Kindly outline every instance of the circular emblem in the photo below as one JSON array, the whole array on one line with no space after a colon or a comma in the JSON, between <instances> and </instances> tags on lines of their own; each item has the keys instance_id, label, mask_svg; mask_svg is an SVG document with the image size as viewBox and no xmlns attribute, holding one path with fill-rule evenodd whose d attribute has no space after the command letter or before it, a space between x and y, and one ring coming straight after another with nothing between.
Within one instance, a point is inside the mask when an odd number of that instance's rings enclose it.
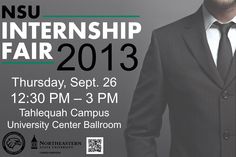
<instances>
[{"instance_id":1,"label":"circular emblem","mask_svg":"<svg viewBox=\"0 0 236 157\"><path fill-rule=\"evenodd\" d=\"M24 138L20 133L16 132L11 132L7 134L6 134L3 139L2 144L2 145L4 149L8 154L15 155L20 153L24 150L25 146L25 140Z\"/></svg>"}]
</instances>

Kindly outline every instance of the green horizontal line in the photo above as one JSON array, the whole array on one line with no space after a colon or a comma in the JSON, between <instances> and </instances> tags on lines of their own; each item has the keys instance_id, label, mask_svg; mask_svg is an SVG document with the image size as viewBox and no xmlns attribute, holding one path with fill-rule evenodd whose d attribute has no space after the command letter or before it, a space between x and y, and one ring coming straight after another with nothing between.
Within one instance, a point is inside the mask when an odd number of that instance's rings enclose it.
<instances>
[{"instance_id":1,"label":"green horizontal line","mask_svg":"<svg viewBox=\"0 0 236 157\"><path fill-rule=\"evenodd\" d=\"M47 15L43 16L43 18L140 18L140 16L138 15Z\"/></svg>"},{"instance_id":2,"label":"green horizontal line","mask_svg":"<svg viewBox=\"0 0 236 157\"><path fill-rule=\"evenodd\" d=\"M54 62L52 61L34 61L36 62L30 61L7 61L5 62L0 62L0 64L54 64Z\"/></svg>"}]
</instances>

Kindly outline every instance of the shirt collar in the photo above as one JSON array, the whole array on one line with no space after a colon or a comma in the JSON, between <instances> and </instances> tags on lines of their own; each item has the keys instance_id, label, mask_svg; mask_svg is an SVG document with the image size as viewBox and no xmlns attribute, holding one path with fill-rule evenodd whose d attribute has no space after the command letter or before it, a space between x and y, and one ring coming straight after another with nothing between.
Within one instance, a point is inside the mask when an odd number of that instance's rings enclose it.
<instances>
[{"instance_id":1,"label":"shirt collar","mask_svg":"<svg viewBox=\"0 0 236 157\"><path fill-rule=\"evenodd\" d=\"M213 15L211 15L207 9L204 4L203 5L202 9L204 22L205 30L207 30L211 27L214 22L218 21L220 24L221 22L216 19ZM231 20L228 22L232 22L236 23L236 16Z\"/></svg>"}]
</instances>

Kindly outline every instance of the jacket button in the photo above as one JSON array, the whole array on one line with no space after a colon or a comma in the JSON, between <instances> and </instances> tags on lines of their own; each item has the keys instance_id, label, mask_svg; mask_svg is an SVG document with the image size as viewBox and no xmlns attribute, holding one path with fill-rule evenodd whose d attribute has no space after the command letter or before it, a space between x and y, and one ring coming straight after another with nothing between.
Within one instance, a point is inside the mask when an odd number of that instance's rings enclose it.
<instances>
[{"instance_id":1,"label":"jacket button","mask_svg":"<svg viewBox=\"0 0 236 157\"><path fill-rule=\"evenodd\" d=\"M228 140L230 137L230 132L228 131L224 131L223 136L224 140Z\"/></svg>"},{"instance_id":2,"label":"jacket button","mask_svg":"<svg viewBox=\"0 0 236 157\"><path fill-rule=\"evenodd\" d=\"M229 98L229 95L227 90L225 90L222 95L222 98L226 100L227 99Z\"/></svg>"}]
</instances>

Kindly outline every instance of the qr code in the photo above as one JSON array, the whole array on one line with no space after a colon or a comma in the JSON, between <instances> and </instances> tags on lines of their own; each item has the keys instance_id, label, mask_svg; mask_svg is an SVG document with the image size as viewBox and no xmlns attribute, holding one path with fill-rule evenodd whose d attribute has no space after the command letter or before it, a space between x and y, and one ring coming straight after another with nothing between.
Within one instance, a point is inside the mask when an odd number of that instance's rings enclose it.
<instances>
[{"instance_id":1,"label":"qr code","mask_svg":"<svg viewBox=\"0 0 236 157\"><path fill-rule=\"evenodd\" d=\"M104 154L104 138L102 137L86 137L86 154Z\"/></svg>"}]
</instances>

